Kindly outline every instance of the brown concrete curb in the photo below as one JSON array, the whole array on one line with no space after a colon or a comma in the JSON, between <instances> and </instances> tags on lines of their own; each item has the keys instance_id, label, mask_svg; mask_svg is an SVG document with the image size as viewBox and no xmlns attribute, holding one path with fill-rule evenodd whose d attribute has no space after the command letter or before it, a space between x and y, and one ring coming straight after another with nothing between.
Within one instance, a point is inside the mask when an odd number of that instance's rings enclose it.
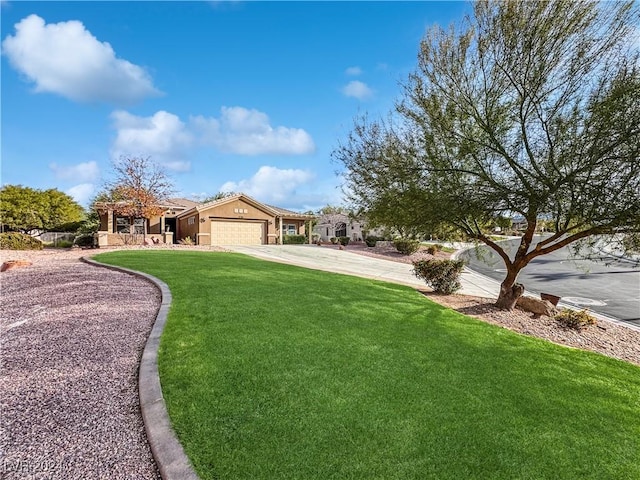
<instances>
[{"instance_id":1,"label":"brown concrete curb","mask_svg":"<svg viewBox=\"0 0 640 480\"><path fill-rule=\"evenodd\" d=\"M158 350L161 335L167 320L167 316L172 300L172 295L167 285L157 278L147 274L129 269L100 263L85 257L79 259L88 264L133 275L148 281L159 289L161 294L161 304L152 329L145 346L139 368L139 392L140 406L148 440L153 455L163 480L199 480L176 436L169 419L160 384L157 361Z\"/></svg>"}]
</instances>

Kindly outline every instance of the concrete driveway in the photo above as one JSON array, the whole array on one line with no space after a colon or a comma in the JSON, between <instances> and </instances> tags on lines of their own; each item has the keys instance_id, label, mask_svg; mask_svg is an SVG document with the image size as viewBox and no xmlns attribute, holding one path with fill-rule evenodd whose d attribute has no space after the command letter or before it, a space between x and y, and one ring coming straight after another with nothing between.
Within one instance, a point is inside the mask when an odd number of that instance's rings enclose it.
<instances>
[{"instance_id":1,"label":"concrete driveway","mask_svg":"<svg viewBox=\"0 0 640 480\"><path fill-rule=\"evenodd\" d=\"M352 253L348 249L344 250L313 245L258 245L254 246L224 246L230 250L267 260L290 264L308 268L345 274L402 284L414 287L426 287L425 283L414 276L411 272L412 265ZM497 298L499 287L498 283L489 280L472 272L465 270L462 276L461 282L463 286L459 293L483 297Z\"/></svg>"}]
</instances>

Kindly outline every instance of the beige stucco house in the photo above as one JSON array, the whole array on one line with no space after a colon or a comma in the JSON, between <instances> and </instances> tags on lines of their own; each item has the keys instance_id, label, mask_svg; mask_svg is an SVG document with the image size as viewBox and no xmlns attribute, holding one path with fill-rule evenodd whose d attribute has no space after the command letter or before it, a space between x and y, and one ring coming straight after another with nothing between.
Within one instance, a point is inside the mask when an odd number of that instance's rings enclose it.
<instances>
[{"instance_id":1,"label":"beige stucco house","mask_svg":"<svg viewBox=\"0 0 640 480\"><path fill-rule=\"evenodd\" d=\"M238 194L206 203L199 203L184 199L171 199L162 207L166 209L165 215L149 219L135 219L132 226L129 219L118 217L108 205L101 205L98 209L101 221L101 227L98 233L100 246L125 244L132 234L138 235L144 232L145 222L147 229L146 241L170 243L190 238L196 245L242 245L281 244L285 235L303 235L305 231L305 222L315 217L261 203L245 194Z\"/></svg>"},{"instance_id":2,"label":"beige stucco house","mask_svg":"<svg viewBox=\"0 0 640 480\"><path fill-rule=\"evenodd\" d=\"M356 219L341 213L335 213L333 214L327 214L319 216L313 230L314 239L318 239L324 242L328 242L332 237L349 237L350 241L355 242L364 240L367 235L384 236L384 230L379 228L372 229L368 228L363 220Z\"/></svg>"}]
</instances>

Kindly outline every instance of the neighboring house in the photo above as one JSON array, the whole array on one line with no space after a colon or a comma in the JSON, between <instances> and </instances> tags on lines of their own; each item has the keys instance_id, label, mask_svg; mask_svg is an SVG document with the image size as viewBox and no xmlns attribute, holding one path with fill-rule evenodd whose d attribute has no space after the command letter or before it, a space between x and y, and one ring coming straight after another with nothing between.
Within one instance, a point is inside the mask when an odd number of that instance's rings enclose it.
<instances>
[{"instance_id":1,"label":"neighboring house","mask_svg":"<svg viewBox=\"0 0 640 480\"><path fill-rule=\"evenodd\" d=\"M335 213L318 216L317 224L313 227L313 236L324 242L328 242L331 238L344 237L348 237L352 242L364 240L365 235L382 235L381 229L366 229L366 225L364 221L351 218L347 214Z\"/></svg>"},{"instance_id":2,"label":"neighboring house","mask_svg":"<svg viewBox=\"0 0 640 480\"><path fill-rule=\"evenodd\" d=\"M301 214L262 203L244 194L238 194L203 204L183 199L171 199L162 207L167 207L166 213L162 216L148 220L148 236L154 240L169 243L189 238L197 245L241 245L280 244L284 235L301 235L305 233L305 222L313 218L313 216ZM125 220L115 216L112 211L103 208L99 210L101 221L101 231L98 238L105 238L107 242L99 245L114 245L126 243L123 239L126 233L143 233L145 219L136 219L133 226L124 227Z\"/></svg>"}]
</instances>

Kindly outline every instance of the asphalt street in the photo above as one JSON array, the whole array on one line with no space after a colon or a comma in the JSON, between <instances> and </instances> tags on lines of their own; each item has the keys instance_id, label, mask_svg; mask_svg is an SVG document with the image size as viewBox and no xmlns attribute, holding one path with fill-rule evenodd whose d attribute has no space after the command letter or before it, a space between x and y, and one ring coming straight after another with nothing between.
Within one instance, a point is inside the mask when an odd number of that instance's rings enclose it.
<instances>
[{"instance_id":1,"label":"asphalt street","mask_svg":"<svg viewBox=\"0 0 640 480\"><path fill-rule=\"evenodd\" d=\"M578 307L584 308L640 326L640 266L631 262L608 256L599 256L598 261L575 258L567 247L535 259L519 274L518 282L523 284L528 291L534 293L544 292L562 297L561 301ZM502 258L489 247L483 246L461 252L459 257L468 262L468 268L493 279L500 281L504 278L506 271ZM512 259L520 240L510 240L501 243Z\"/></svg>"}]
</instances>

